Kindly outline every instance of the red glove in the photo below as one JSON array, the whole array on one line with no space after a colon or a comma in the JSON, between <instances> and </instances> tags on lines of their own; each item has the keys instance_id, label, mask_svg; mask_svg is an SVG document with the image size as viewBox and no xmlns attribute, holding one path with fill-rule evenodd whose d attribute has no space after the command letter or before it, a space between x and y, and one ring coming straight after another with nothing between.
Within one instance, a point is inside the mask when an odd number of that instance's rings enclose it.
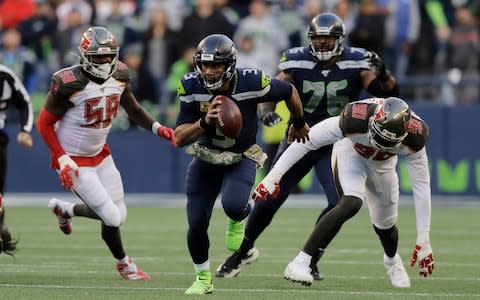
<instances>
[{"instance_id":1,"label":"red glove","mask_svg":"<svg viewBox=\"0 0 480 300\"><path fill-rule=\"evenodd\" d=\"M426 277L432 273L434 269L434 264L435 264L431 247L429 243L424 243L426 244L421 245L417 243L413 251L410 265L413 267L418 260L419 272L420 275Z\"/></svg>"},{"instance_id":2,"label":"red glove","mask_svg":"<svg viewBox=\"0 0 480 300\"><path fill-rule=\"evenodd\" d=\"M256 202L260 200L265 200L270 197L273 199L277 198L280 192L280 187L278 183L266 184L263 183L263 180L257 187L252 195L252 199Z\"/></svg>"},{"instance_id":3,"label":"red glove","mask_svg":"<svg viewBox=\"0 0 480 300\"><path fill-rule=\"evenodd\" d=\"M171 143L174 147L178 146L176 144L175 133L174 129L164 126L157 122L153 122L155 123L152 126L152 131L157 135L171 142Z\"/></svg>"},{"instance_id":4,"label":"red glove","mask_svg":"<svg viewBox=\"0 0 480 300\"><path fill-rule=\"evenodd\" d=\"M72 188L73 184L73 178L72 174L73 174L78 177L79 175L78 165L66 154L64 154L57 159L59 163L60 167L59 176L61 184L65 189L69 189Z\"/></svg>"}]
</instances>

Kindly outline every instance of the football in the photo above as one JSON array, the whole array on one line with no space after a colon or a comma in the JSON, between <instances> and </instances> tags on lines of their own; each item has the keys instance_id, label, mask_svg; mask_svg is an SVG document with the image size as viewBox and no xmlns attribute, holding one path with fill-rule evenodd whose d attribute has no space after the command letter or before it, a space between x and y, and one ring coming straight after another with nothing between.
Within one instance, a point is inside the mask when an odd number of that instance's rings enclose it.
<instances>
[{"instance_id":1,"label":"football","mask_svg":"<svg viewBox=\"0 0 480 300\"><path fill-rule=\"evenodd\" d=\"M221 96L220 100L223 102L218 106L221 110L216 121L216 126L226 137L233 138L237 138L242 128L242 116L240 110L235 101L230 98L226 96Z\"/></svg>"}]
</instances>

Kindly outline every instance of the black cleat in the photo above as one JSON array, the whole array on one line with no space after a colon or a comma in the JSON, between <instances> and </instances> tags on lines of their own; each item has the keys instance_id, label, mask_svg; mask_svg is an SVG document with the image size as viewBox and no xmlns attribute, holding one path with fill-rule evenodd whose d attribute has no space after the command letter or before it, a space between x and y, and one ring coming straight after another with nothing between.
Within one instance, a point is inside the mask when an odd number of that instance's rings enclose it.
<instances>
[{"instance_id":1,"label":"black cleat","mask_svg":"<svg viewBox=\"0 0 480 300\"><path fill-rule=\"evenodd\" d=\"M246 255L242 257L241 253L237 250L229 257L226 260L223 264L218 267L215 273L215 277L231 278L235 277L240 273L241 269L241 265L249 264L254 262L258 259L259 251L254 247L249 250Z\"/></svg>"}]
</instances>

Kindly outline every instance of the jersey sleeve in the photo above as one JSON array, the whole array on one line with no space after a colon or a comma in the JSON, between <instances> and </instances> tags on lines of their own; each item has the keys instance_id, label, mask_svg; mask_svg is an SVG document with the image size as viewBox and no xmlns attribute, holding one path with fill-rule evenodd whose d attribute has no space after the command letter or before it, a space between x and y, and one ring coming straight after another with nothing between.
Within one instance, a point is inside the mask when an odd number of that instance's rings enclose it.
<instances>
[{"instance_id":1,"label":"jersey sleeve","mask_svg":"<svg viewBox=\"0 0 480 300\"><path fill-rule=\"evenodd\" d=\"M70 96L76 92L83 89L86 85L88 81L81 72L80 67L74 67L72 68L63 69L53 74L50 84L50 90L49 90L55 101L69 101Z\"/></svg>"},{"instance_id":2,"label":"jersey sleeve","mask_svg":"<svg viewBox=\"0 0 480 300\"><path fill-rule=\"evenodd\" d=\"M120 61L118 62L117 63L117 68L112 77L120 81L124 82L129 83L131 79L131 74L129 69L127 65L124 63Z\"/></svg>"},{"instance_id":3,"label":"jersey sleeve","mask_svg":"<svg viewBox=\"0 0 480 300\"><path fill-rule=\"evenodd\" d=\"M407 155L405 159L410 180L412 186L415 209L416 217L416 222L417 232L430 232L431 216L431 198L430 177L427 154L424 146L420 151Z\"/></svg>"},{"instance_id":4,"label":"jersey sleeve","mask_svg":"<svg viewBox=\"0 0 480 300\"><path fill-rule=\"evenodd\" d=\"M412 112L412 117L408 125L408 135L402 143L411 149L416 152L421 150L425 146L428 139L429 133L429 128L427 124L415 114Z\"/></svg>"},{"instance_id":5,"label":"jersey sleeve","mask_svg":"<svg viewBox=\"0 0 480 300\"><path fill-rule=\"evenodd\" d=\"M191 91L192 87L192 80L195 80L195 78L189 75L193 73L189 73L182 77L182 79L177 82L177 98L180 103L180 109L177 118L176 122L176 126L187 123L193 123L200 118L200 106L193 95Z\"/></svg>"}]
</instances>

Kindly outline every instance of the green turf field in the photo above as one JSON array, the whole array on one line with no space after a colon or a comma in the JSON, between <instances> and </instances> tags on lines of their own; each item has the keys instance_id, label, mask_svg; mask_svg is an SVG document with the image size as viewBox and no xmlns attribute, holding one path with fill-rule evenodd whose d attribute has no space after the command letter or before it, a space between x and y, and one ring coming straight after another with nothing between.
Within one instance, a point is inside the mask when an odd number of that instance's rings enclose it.
<instances>
[{"instance_id":1,"label":"green turf field","mask_svg":"<svg viewBox=\"0 0 480 300\"><path fill-rule=\"evenodd\" d=\"M320 266L326 279L307 288L283 279L283 271L286 265L297 253L310 231L317 213L317 209L295 208L283 208L277 215L272 224L260 238L257 244L261 255L258 262L244 267L238 277L233 279L214 279L215 290L212 295L186 297L184 293L194 279L193 267L186 246L186 219L183 208L146 207L130 207L128 223L122 227L127 253L135 259L137 264L153 277L147 282L124 282L116 273L114 263L99 234L100 223L80 218L74 219L74 230L72 236L66 236L58 230L55 218L47 208L33 207L9 207L7 213L7 222L13 234L20 238L19 249L15 259L2 254L0 258L0 299L70 299L197 299L201 297L212 299L451 299L480 299L479 213L480 208L434 208L431 237L434 256L437 262L434 276L427 279L418 277L416 268L406 267L411 279L412 287L408 289L395 289L391 287L382 263L383 254L378 240L368 220L367 210L363 208L356 217L348 222L326 252ZM222 210L215 209L210 228L212 269L216 268L229 254L224 245L226 222ZM400 208L399 218L400 240L399 251L407 266L415 240L415 225L413 208Z\"/></svg>"}]
</instances>

